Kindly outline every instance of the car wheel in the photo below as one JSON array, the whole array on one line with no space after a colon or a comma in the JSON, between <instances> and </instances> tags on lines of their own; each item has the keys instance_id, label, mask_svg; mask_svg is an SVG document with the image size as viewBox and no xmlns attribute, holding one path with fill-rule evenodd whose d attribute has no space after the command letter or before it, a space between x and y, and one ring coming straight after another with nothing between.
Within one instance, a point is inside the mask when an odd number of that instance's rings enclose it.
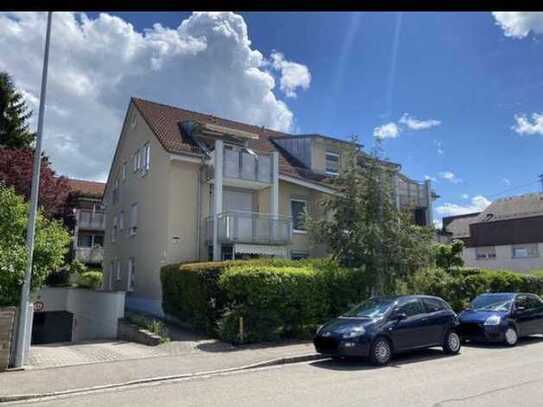
<instances>
[{"instance_id":1,"label":"car wheel","mask_svg":"<svg viewBox=\"0 0 543 407\"><path fill-rule=\"evenodd\" d=\"M518 341L518 334L515 328L511 326L509 326L506 331L504 337L505 335L505 341L507 345L512 347L516 345Z\"/></svg>"},{"instance_id":2,"label":"car wheel","mask_svg":"<svg viewBox=\"0 0 543 407\"><path fill-rule=\"evenodd\" d=\"M378 366L383 366L388 363L392 356L392 348L390 343L387 339L383 337L378 337L373 343L370 350L370 355L369 355L371 363Z\"/></svg>"},{"instance_id":3,"label":"car wheel","mask_svg":"<svg viewBox=\"0 0 543 407\"><path fill-rule=\"evenodd\" d=\"M443 349L446 354L456 354L460 351L462 343L461 344L461 339L457 332L453 331L455 330L451 330L446 334L443 345Z\"/></svg>"}]
</instances>

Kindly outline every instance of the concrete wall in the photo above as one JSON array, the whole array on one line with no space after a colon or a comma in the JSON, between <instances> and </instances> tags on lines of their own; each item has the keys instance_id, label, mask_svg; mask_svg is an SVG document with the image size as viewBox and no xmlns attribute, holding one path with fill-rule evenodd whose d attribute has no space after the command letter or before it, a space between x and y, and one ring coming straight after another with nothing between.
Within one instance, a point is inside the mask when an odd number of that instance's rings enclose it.
<instances>
[{"instance_id":1,"label":"concrete wall","mask_svg":"<svg viewBox=\"0 0 543 407\"><path fill-rule=\"evenodd\" d=\"M16 307L6 307L4 308L0 308L0 372L1 372L7 369L10 363L10 357L12 349L12 345L15 341L15 334L14 336L15 329Z\"/></svg>"},{"instance_id":2,"label":"concrete wall","mask_svg":"<svg viewBox=\"0 0 543 407\"><path fill-rule=\"evenodd\" d=\"M118 319L124 317L125 299L125 293L121 291L114 292L102 291L97 291L85 289L56 287L45 287L40 290L38 294L38 299L44 303L44 311L67 311L74 314L74 320L72 334L72 338L73 342L98 338L117 338Z\"/></svg>"},{"instance_id":3,"label":"concrete wall","mask_svg":"<svg viewBox=\"0 0 543 407\"><path fill-rule=\"evenodd\" d=\"M539 243L538 246L539 257L527 258L512 258L512 249L511 245L505 245L495 246L496 255L496 259L484 259L480 260L476 259L476 247L465 247L463 251L463 258L466 266L471 267L478 267L483 268L508 270L520 272L524 272L536 269L543 270L543 243Z\"/></svg>"}]
</instances>

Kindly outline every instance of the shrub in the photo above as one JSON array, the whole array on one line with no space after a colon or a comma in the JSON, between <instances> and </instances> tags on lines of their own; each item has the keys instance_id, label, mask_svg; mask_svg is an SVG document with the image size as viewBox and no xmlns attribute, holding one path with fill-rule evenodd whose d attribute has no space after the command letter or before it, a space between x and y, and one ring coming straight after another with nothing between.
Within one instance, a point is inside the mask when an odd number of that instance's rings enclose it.
<instances>
[{"instance_id":1,"label":"shrub","mask_svg":"<svg viewBox=\"0 0 543 407\"><path fill-rule=\"evenodd\" d=\"M80 274L77 286L81 288L97 289L102 286L103 274L97 271L88 271Z\"/></svg>"},{"instance_id":2,"label":"shrub","mask_svg":"<svg viewBox=\"0 0 543 407\"><path fill-rule=\"evenodd\" d=\"M45 283L47 286L54 287L63 287L70 286L71 269L66 268L50 273L46 278Z\"/></svg>"},{"instance_id":3,"label":"shrub","mask_svg":"<svg viewBox=\"0 0 543 407\"><path fill-rule=\"evenodd\" d=\"M161 337L161 343L167 342L169 341L168 330L163 322L154 318L136 314L131 314L126 317L127 321L136 325L141 328L145 329Z\"/></svg>"}]
</instances>

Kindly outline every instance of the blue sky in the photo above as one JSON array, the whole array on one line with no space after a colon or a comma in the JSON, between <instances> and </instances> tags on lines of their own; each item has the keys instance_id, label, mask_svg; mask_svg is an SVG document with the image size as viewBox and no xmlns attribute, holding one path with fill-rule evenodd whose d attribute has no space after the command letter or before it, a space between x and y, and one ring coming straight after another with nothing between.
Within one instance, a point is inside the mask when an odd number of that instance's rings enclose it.
<instances>
[{"instance_id":1,"label":"blue sky","mask_svg":"<svg viewBox=\"0 0 543 407\"><path fill-rule=\"evenodd\" d=\"M395 136L382 139L386 157L401 164L407 176L421 180L428 176L434 179L434 188L441 197L434 205L436 218L477 209L504 195L538 191L537 176L543 172L543 117L531 115L543 113L543 74L543 16L539 13L510 13L499 15L488 13L240 13L247 28L250 49L259 51L267 61L275 51L281 53L283 62L305 67L305 82L293 83L290 97L278 89L285 72L279 67L263 69L275 78L275 106L285 104L292 117L288 123L291 131L303 133L315 132L343 139L356 134L369 149L375 142L376 128L387 124L395 128ZM195 109L204 109L217 114L229 114L220 100L196 100L183 96L183 89L178 89L179 99L139 85L131 88L123 82L127 92ZM143 33L158 22L165 28L176 30L182 21L191 19L191 13L117 13L123 22L132 24L134 32ZM176 68L175 75L191 75L181 62ZM405 118L417 119L411 127L401 117ZM100 18L98 14L90 13L86 16L91 20ZM124 97L119 110L125 109L128 100ZM201 32L201 26L193 25L192 32ZM97 163L93 174L102 174ZM232 111L232 118L241 118Z\"/></svg>"}]
</instances>

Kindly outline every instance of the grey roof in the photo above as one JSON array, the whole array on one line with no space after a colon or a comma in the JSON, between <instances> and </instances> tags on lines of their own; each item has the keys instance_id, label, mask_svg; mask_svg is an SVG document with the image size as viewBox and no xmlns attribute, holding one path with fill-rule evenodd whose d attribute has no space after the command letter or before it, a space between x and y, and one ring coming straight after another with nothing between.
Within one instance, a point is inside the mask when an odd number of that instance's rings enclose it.
<instances>
[{"instance_id":1,"label":"grey roof","mask_svg":"<svg viewBox=\"0 0 543 407\"><path fill-rule=\"evenodd\" d=\"M443 217L443 227L445 231L451 233L453 238L468 238L470 235L470 230L469 226L473 223L478 222L478 218L481 213L475 213L455 216L447 217Z\"/></svg>"},{"instance_id":2,"label":"grey roof","mask_svg":"<svg viewBox=\"0 0 543 407\"><path fill-rule=\"evenodd\" d=\"M543 193L532 193L518 196L499 199L492 202L478 217L478 222L488 222L537 216L543 215Z\"/></svg>"}]
</instances>

